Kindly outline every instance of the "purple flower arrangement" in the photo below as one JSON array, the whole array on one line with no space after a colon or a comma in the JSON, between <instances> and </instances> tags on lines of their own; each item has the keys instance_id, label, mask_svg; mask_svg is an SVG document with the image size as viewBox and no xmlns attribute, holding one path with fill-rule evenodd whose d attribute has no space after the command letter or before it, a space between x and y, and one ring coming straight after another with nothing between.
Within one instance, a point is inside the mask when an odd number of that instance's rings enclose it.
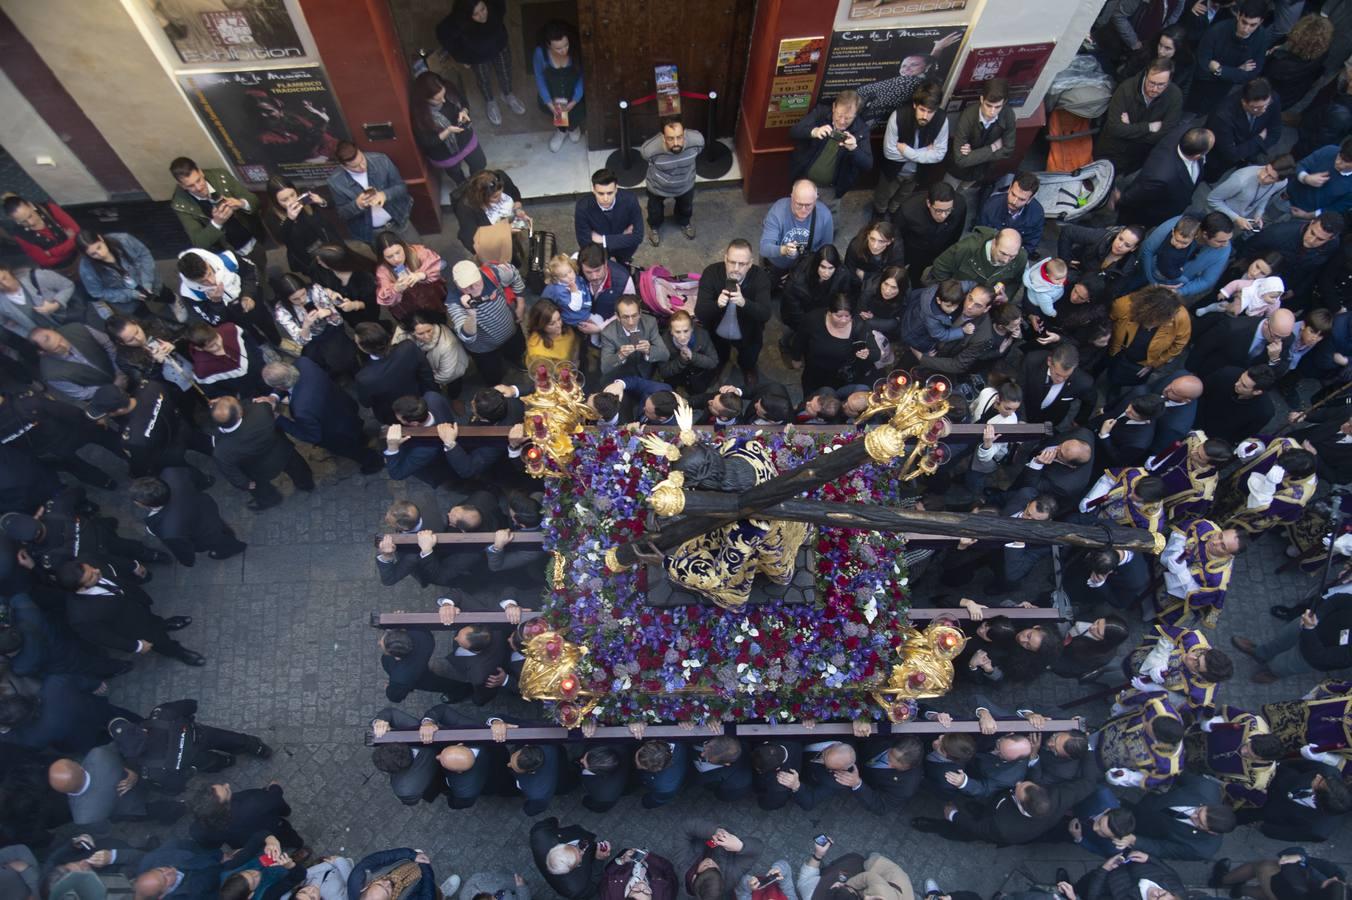
<instances>
[{"instance_id":1,"label":"purple flower arrangement","mask_svg":"<svg viewBox=\"0 0 1352 900\"><path fill-rule=\"evenodd\" d=\"M644 454L635 430L577 434L574 459L566 477L548 479L545 506L545 548L563 559L562 586L546 593L543 603L546 619L569 640L589 650L577 673L584 690L599 697L591 716L603 723L770 719L779 720L880 718L883 712L869 697L870 688L885 680L907 634L907 574L902 560L903 540L897 535L847 529L818 529L807 545L816 566L816 601L808 604L768 603L733 612L702 606L655 608L646 605L647 573L643 568L612 574L605 565L606 550L645 533L646 496L667 474L667 462ZM888 471L867 464L810 495L828 501L893 505L900 486ZM781 472L858 437L852 434L826 435L775 432L761 436Z\"/></svg>"}]
</instances>

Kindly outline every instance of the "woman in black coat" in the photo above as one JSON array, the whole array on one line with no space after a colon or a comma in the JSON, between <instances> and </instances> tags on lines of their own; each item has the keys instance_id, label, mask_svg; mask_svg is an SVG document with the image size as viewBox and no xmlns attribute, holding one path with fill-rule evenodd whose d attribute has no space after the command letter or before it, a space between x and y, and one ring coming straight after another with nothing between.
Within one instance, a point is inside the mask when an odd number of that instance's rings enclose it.
<instances>
[{"instance_id":1,"label":"woman in black coat","mask_svg":"<svg viewBox=\"0 0 1352 900\"><path fill-rule=\"evenodd\" d=\"M891 222L875 221L868 224L858 232L847 248L845 256L845 265L861 283L886 268L904 265L904 248Z\"/></svg>"},{"instance_id":2,"label":"woman in black coat","mask_svg":"<svg viewBox=\"0 0 1352 900\"><path fill-rule=\"evenodd\" d=\"M313 276L316 269L312 254L322 245L342 242L338 232L317 210L327 207L327 202L312 191L300 192L291 181L280 176L273 176L268 180L266 188L272 212L273 231L278 241L286 248L288 269Z\"/></svg>"},{"instance_id":3,"label":"woman in black coat","mask_svg":"<svg viewBox=\"0 0 1352 900\"><path fill-rule=\"evenodd\" d=\"M787 352L790 348L793 333L799 329L809 313L825 308L836 295L843 293L852 298L858 293L858 283L853 274L844 264L840 254L834 245L828 244L798 262L785 281L780 306L780 316L785 326L786 334L781 340L781 349Z\"/></svg>"},{"instance_id":4,"label":"woman in black coat","mask_svg":"<svg viewBox=\"0 0 1352 900\"><path fill-rule=\"evenodd\" d=\"M380 308L376 300L377 287L374 261L359 255L340 241L319 246L313 254L316 283L342 296L345 301L354 301L362 305L358 308L349 303L344 303L340 308L344 320L353 327L363 322L378 322L380 315Z\"/></svg>"},{"instance_id":5,"label":"woman in black coat","mask_svg":"<svg viewBox=\"0 0 1352 900\"><path fill-rule=\"evenodd\" d=\"M891 339L896 339L900 331L900 325L907 286L907 269L903 266L890 266L866 279L860 294L858 314L871 328L884 334Z\"/></svg>"},{"instance_id":6,"label":"woman in black coat","mask_svg":"<svg viewBox=\"0 0 1352 900\"><path fill-rule=\"evenodd\" d=\"M1066 288L1068 295L1075 285L1084 284L1090 294L1102 296L1108 300L1116 298L1121 292L1115 290L1116 286L1136 269L1139 258L1139 247L1145 236L1145 229L1137 225L1131 225L1097 228L1066 224L1061 227L1057 248L1057 256L1066 262L1069 269Z\"/></svg>"},{"instance_id":7,"label":"woman in black coat","mask_svg":"<svg viewBox=\"0 0 1352 900\"><path fill-rule=\"evenodd\" d=\"M852 301L844 294L836 294L825 309L808 313L797 336L797 349L805 361L802 377L803 396L809 396L823 386L838 389L858 385L872 385L876 375L874 365L881 355L874 331L867 323L852 312Z\"/></svg>"}]
</instances>

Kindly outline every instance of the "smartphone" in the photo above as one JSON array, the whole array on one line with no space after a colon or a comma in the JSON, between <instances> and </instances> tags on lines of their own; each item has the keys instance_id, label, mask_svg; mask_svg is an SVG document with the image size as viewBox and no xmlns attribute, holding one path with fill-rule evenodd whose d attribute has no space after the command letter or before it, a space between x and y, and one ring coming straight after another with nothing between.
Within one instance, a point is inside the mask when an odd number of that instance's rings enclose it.
<instances>
[{"instance_id":1,"label":"smartphone","mask_svg":"<svg viewBox=\"0 0 1352 900\"><path fill-rule=\"evenodd\" d=\"M632 858L634 863L640 863L645 861L648 855L648 851L645 849L634 849Z\"/></svg>"},{"instance_id":2,"label":"smartphone","mask_svg":"<svg viewBox=\"0 0 1352 900\"><path fill-rule=\"evenodd\" d=\"M738 289L738 283L735 279L727 278L725 282L725 291L730 294L735 293Z\"/></svg>"},{"instance_id":3,"label":"smartphone","mask_svg":"<svg viewBox=\"0 0 1352 900\"><path fill-rule=\"evenodd\" d=\"M756 877L761 888L781 880L782 876L779 872L767 872Z\"/></svg>"},{"instance_id":4,"label":"smartphone","mask_svg":"<svg viewBox=\"0 0 1352 900\"><path fill-rule=\"evenodd\" d=\"M814 839L815 844L820 847L827 847L831 842L828 836L824 833L816 836Z\"/></svg>"},{"instance_id":5,"label":"smartphone","mask_svg":"<svg viewBox=\"0 0 1352 900\"><path fill-rule=\"evenodd\" d=\"M718 842L712 839L707 839L705 842L707 847L711 848L715 848L719 846Z\"/></svg>"},{"instance_id":6,"label":"smartphone","mask_svg":"<svg viewBox=\"0 0 1352 900\"><path fill-rule=\"evenodd\" d=\"M861 350L867 350L867 343L863 340L859 340L852 342L852 349L855 353Z\"/></svg>"}]
</instances>

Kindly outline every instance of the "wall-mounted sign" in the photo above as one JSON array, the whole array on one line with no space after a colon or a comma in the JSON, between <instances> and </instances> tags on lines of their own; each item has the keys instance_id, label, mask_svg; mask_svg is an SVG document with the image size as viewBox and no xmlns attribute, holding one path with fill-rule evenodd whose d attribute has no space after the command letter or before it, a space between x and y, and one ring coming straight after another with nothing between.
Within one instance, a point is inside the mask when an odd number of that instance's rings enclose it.
<instances>
[{"instance_id":1,"label":"wall-mounted sign","mask_svg":"<svg viewBox=\"0 0 1352 900\"><path fill-rule=\"evenodd\" d=\"M1054 42L982 48L973 48L968 52L950 98L950 109L978 98L985 82L997 77L1006 79L1010 89L1009 102L1011 106L1021 106L1027 99L1055 48Z\"/></svg>"},{"instance_id":2,"label":"wall-mounted sign","mask_svg":"<svg viewBox=\"0 0 1352 900\"><path fill-rule=\"evenodd\" d=\"M929 27L857 29L836 31L833 36L818 102L833 98L843 90L870 86L869 94L879 97L890 97L902 88L913 89L918 79L931 79L943 85L951 70L968 25L959 24Z\"/></svg>"},{"instance_id":3,"label":"wall-mounted sign","mask_svg":"<svg viewBox=\"0 0 1352 900\"><path fill-rule=\"evenodd\" d=\"M679 116L681 112L681 103L677 65L671 64L655 65L656 102L659 119Z\"/></svg>"},{"instance_id":4,"label":"wall-mounted sign","mask_svg":"<svg viewBox=\"0 0 1352 900\"><path fill-rule=\"evenodd\" d=\"M822 36L781 40L776 60L775 76L772 80L765 125L769 127L791 127L810 110L817 79L826 51L826 38Z\"/></svg>"},{"instance_id":5,"label":"wall-mounted sign","mask_svg":"<svg viewBox=\"0 0 1352 900\"><path fill-rule=\"evenodd\" d=\"M144 0L156 23L163 31L183 64L189 66L299 61L308 56L285 0Z\"/></svg>"},{"instance_id":6,"label":"wall-mounted sign","mask_svg":"<svg viewBox=\"0 0 1352 900\"><path fill-rule=\"evenodd\" d=\"M913 17L934 14L949 14L950 21L954 17L950 14L966 10L969 0L843 0L837 19L838 24L852 24L857 27L872 22L896 18Z\"/></svg>"},{"instance_id":7,"label":"wall-mounted sign","mask_svg":"<svg viewBox=\"0 0 1352 900\"><path fill-rule=\"evenodd\" d=\"M285 69L179 74L180 85L244 182L261 185L273 173L303 182L324 181L336 165L331 161L337 142L350 138L321 66L310 66Z\"/></svg>"}]
</instances>

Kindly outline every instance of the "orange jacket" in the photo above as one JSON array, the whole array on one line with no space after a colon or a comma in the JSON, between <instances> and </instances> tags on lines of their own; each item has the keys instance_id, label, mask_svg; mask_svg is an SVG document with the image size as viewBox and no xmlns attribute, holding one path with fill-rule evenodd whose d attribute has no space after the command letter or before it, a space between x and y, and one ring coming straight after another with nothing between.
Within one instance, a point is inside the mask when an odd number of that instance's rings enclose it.
<instances>
[{"instance_id":1,"label":"orange jacket","mask_svg":"<svg viewBox=\"0 0 1352 900\"><path fill-rule=\"evenodd\" d=\"M1144 364L1152 368L1158 368L1183 352L1191 338L1191 319L1187 308L1179 307L1173 320L1157 329L1148 346L1146 359ZM1109 354L1115 356L1134 341L1139 325L1131 316L1132 293L1118 298L1114 301L1111 310L1113 325Z\"/></svg>"}]
</instances>

